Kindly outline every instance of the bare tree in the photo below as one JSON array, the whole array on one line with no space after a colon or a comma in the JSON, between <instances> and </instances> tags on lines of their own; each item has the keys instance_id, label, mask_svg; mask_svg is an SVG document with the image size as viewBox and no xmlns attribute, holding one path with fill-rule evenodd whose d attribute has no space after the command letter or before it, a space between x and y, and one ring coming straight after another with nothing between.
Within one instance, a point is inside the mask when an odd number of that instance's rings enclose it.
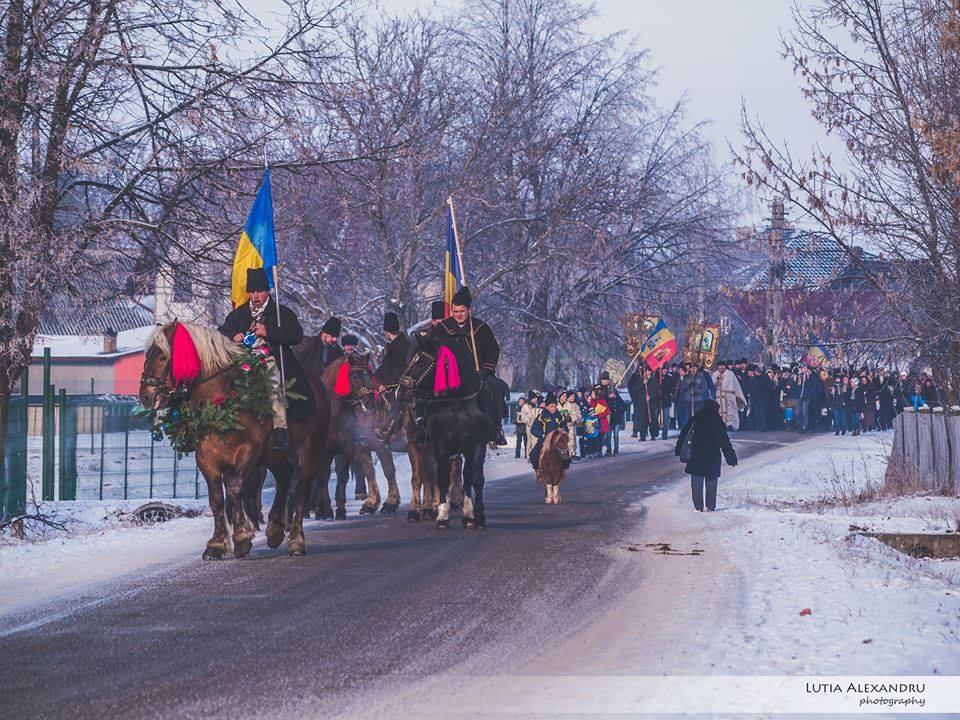
<instances>
[{"instance_id":1,"label":"bare tree","mask_svg":"<svg viewBox=\"0 0 960 720\"><path fill-rule=\"evenodd\" d=\"M818 227L844 250L902 324L911 340L900 345L915 350L931 363L938 382L953 403L960 397L960 189L951 173L950 144L960 88L960 59L949 39L957 30L957 6L948 0L827 0L812 8L794 11L794 29L783 45L802 80L812 111L828 133L841 139L846 153L842 160L817 149L808 160L796 159L787 148L770 140L761 123L743 115L746 148L739 156L746 181L785 195L799 218ZM878 249L901 270L896 276L882 275L858 259L855 247L864 243Z\"/></svg>"},{"instance_id":2,"label":"bare tree","mask_svg":"<svg viewBox=\"0 0 960 720\"><path fill-rule=\"evenodd\" d=\"M320 52L323 33L337 21L339 6L317 8L308 0L283 2L288 25L279 34L265 31L237 2L188 0L7 0L0 24L4 50L0 95L0 401L0 448L2 452L9 393L29 360L41 313L57 293L69 292L80 301L94 293L98 280L108 275L113 285L122 285L132 266L130 259L143 257L146 248L156 259L187 232L202 235L212 189L204 181L229 169L258 169L263 138L283 123L283 98L301 86L297 70L306 56ZM241 45L239 38L274 38Z\"/></svg>"}]
</instances>

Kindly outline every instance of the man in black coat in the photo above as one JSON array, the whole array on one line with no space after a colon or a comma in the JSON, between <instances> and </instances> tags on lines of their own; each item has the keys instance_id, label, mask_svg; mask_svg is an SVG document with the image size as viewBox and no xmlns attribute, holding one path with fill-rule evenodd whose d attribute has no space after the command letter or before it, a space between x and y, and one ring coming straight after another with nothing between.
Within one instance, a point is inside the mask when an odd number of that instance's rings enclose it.
<instances>
[{"instance_id":1,"label":"man in black coat","mask_svg":"<svg viewBox=\"0 0 960 720\"><path fill-rule=\"evenodd\" d=\"M322 374L327 367L339 358L344 356L344 352L338 341L342 328L342 324L339 318L332 316L324 323L319 334L306 339L297 350L297 354L302 364L309 369Z\"/></svg>"},{"instance_id":2,"label":"man in black coat","mask_svg":"<svg viewBox=\"0 0 960 720\"><path fill-rule=\"evenodd\" d=\"M247 270L247 291L249 300L229 313L218 330L236 343L256 347L266 344L270 349L270 356L275 363L280 363L281 359L286 381L294 380L291 389L304 399L289 401L289 416L295 419L309 417L316 409L310 386L291 347L303 341L303 331L295 312L280 304L278 322L276 301L270 294L266 271L262 268ZM276 431L275 448L286 449L290 446L287 434L287 411L281 398L276 398L274 404L274 423Z\"/></svg>"},{"instance_id":3,"label":"man in black coat","mask_svg":"<svg viewBox=\"0 0 960 720\"><path fill-rule=\"evenodd\" d=\"M661 393L660 375L651 373L646 366L638 369L631 378L628 387L633 406L633 425L634 437L638 434L641 441L645 441L649 430L650 439L654 441L659 433Z\"/></svg>"},{"instance_id":4,"label":"man in black coat","mask_svg":"<svg viewBox=\"0 0 960 720\"><path fill-rule=\"evenodd\" d=\"M374 377L380 385L382 390L384 386L397 384L406 366L411 344L410 340L406 333L401 332L398 314L392 312L388 312L384 314L383 329L388 340L383 356L381 365L374 373Z\"/></svg>"},{"instance_id":5,"label":"man in black coat","mask_svg":"<svg viewBox=\"0 0 960 720\"><path fill-rule=\"evenodd\" d=\"M466 349L463 354L477 361L483 386L478 398L478 403L489 419L491 439L498 445L505 446L507 442L502 429L501 418L509 416L504 395L509 389L495 374L500 355L500 347L490 327L483 321L471 315L472 297L468 288L464 285L455 293L451 303L451 316L433 326L432 336L442 343L462 343Z\"/></svg>"},{"instance_id":6,"label":"man in black coat","mask_svg":"<svg viewBox=\"0 0 960 720\"><path fill-rule=\"evenodd\" d=\"M690 456L685 465L685 472L691 476L691 486L694 506L697 511L715 510L717 485L721 467L721 453L729 466L736 466L738 461L735 451L730 441L724 421L720 414L719 404L715 400L707 399L700 410L688 421L682 430L675 448L675 455L680 456L687 437L692 431L691 451ZM704 503L704 487L706 491L706 498Z\"/></svg>"}]
</instances>

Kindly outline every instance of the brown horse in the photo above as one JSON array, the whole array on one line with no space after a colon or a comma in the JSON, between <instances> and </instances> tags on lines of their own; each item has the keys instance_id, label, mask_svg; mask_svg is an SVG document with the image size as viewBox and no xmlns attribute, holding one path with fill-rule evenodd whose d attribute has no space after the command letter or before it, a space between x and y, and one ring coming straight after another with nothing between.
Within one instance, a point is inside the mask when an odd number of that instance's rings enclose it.
<instances>
[{"instance_id":1,"label":"brown horse","mask_svg":"<svg viewBox=\"0 0 960 720\"><path fill-rule=\"evenodd\" d=\"M232 543L235 557L244 557L251 549L254 532L247 510L252 490L249 486L261 466L269 469L276 479L277 488L266 532L268 546L275 549L282 543L285 530L289 531L287 543L290 555L302 555L306 552L302 524L309 489L308 483L299 481L300 477L312 477L327 434L329 415L320 407L308 419L289 422L290 445L299 460L299 472L295 472L287 454L273 451L273 419L259 421L244 413L238 417L239 429L224 435L211 434L201 439L195 450L197 464L207 483L209 502L214 519L214 533L201 556L205 559L221 559ZM187 387L188 399L193 406L229 394L233 386L234 358L243 350L215 330L191 323L183 323L193 340L201 361L201 376ZM172 376L172 339L178 323L174 322L156 330L147 343L143 373L140 382L139 399L143 407L155 411L163 409L177 388ZM293 507L289 522L286 509L288 495L292 495ZM314 396L323 397L324 389L313 384Z\"/></svg>"},{"instance_id":2,"label":"brown horse","mask_svg":"<svg viewBox=\"0 0 960 720\"><path fill-rule=\"evenodd\" d=\"M567 466L571 455L568 430L562 429L556 429L547 434L543 441L543 447L540 453L539 466L536 472L537 482L545 485L545 503L550 504L560 503L559 486L565 477Z\"/></svg>"},{"instance_id":3,"label":"brown horse","mask_svg":"<svg viewBox=\"0 0 960 720\"><path fill-rule=\"evenodd\" d=\"M388 484L387 498L380 509L380 513L395 513L399 506L400 498L396 480L396 470L390 449L374 435L377 422L376 402L368 355L353 355L339 358L323 371L321 380L329 399L330 419L326 440L313 481L313 505L317 519L346 519L346 489L351 464L358 459L367 482L367 496L360 510L360 514L374 514L380 505L381 496L370 451L376 452ZM334 513L329 492L331 463L338 454L343 460L337 464L336 509ZM349 393L341 397L334 390L341 367L348 362ZM309 377L317 378L316 370L310 368L310 358L304 358Z\"/></svg>"},{"instance_id":4,"label":"brown horse","mask_svg":"<svg viewBox=\"0 0 960 720\"><path fill-rule=\"evenodd\" d=\"M440 492L436 477L437 469L432 447L427 440L425 432L418 430L414 417L414 407L410 406L405 413L401 432L396 435L390 447L397 452L407 452L411 467L411 498L407 518L408 522L419 522L423 520L435 520L440 503ZM449 502L453 508L461 506L463 501L462 470L462 460L459 456L453 459L449 491Z\"/></svg>"}]
</instances>

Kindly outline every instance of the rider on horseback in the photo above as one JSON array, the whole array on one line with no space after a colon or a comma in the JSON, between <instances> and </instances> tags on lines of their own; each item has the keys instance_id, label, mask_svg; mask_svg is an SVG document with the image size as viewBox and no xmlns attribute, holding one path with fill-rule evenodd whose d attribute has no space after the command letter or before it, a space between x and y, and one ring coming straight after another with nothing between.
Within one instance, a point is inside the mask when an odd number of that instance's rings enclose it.
<instances>
[{"instance_id":1,"label":"rider on horseback","mask_svg":"<svg viewBox=\"0 0 960 720\"><path fill-rule=\"evenodd\" d=\"M504 447L507 443L502 430L501 418L508 416L504 394L504 382L494 375L500 355L500 347L490 327L483 321L472 316L470 309L472 299L469 289L464 285L453 295L451 306L451 316L436 324L433 329L432 336L442 343L457 341L465 343L469 352L478 364L482 382L481 391L477 397L478 404L488 419L491 441Z\"/></svg>"},{"instance_id":2,"label":"rider on horseback","mask_svg":"<svg viewBox=\"0 0 960 720\"><path fill-rule=\"evenodd\" d=\"M410 339L407 334L401 331L398 315L392 311L384 314L383 327L388 343L384 351L381 365L374 373L374 377L382 393L384 386L397 384L406 367L411 344Z\"/></svg>"},{"instance_id":3,"label":"rider on horseback","mask_svg":"<svg viewBox=\"0 0 960 720\"><path fill-rule=\"evenodd\" d=\"M266 271L262 268L248 269L246 288L249 301L230 312L217 330L239 344L244 344L253 348L266 344L270 349L269 361L275 368L281 353L286 377L294 379L293 389L299 397L305 398L304 404L313 407L312 394L295 357L290 348L303 340L303 330L295 313L281 304L278 324L276 302L271 296ZM276 436L275 449L284 450L289 448L287 429L287 410L280 395L279 383L272 406Z\"/></svg>"}]
</instances>

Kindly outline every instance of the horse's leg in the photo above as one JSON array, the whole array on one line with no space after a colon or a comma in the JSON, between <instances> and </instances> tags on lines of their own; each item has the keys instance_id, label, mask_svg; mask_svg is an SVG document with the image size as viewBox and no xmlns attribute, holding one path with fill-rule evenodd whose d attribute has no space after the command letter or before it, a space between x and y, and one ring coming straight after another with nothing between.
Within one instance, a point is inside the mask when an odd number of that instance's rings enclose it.
<instances>
[{"instance_id":1,"label":"horse's leg","mask_svg":"<svg viewBox=\"0 0 960 720\"><path fill-rule=\"evenodd\" d=\"M363 468L355 461L351 466L351 474L354 480L355 486L355 500L366 500L368 495L366 475Z\"/></svg>"},{"instance_id":2,"label":"horse's leg","mask_svg":"<svg viewBox=\"0 0 960 720\"><path fill-rule=\"evenodd\" d=\"M345 489L349 478L349 469L354 457L353 450L342 453L342 461L336 466L336 474L337 478L335 495L336 507L334 518L337 520L345 520L347 516L345 507L346 499Z\"/></svg>"},{"instance_id":3,"label":"horse's leg","mask_svg":"<svg viewBox=\"0 0 960 720\"><path fill-rule=\"evenodd\" d=\"M340 461L337 456L331 456L329 452L324 452L321 458L315 474L314 484L315 506L315 519L333 519L334 515L329 492L329 484L331 473L331 463L337 468Z\"/></svg>"},{"instance_id":4,"label":"horse's leg","mask_svg":"<svg viewBox=\"0 0 960 720\"><path fill-rule=\"evenodd\" d=\"M447 496L450 482L449 480L450 476L451 459L446 451L442 451L436 446L434 446L434 455L437 466L437 475L440 497L437 514L437 529L447 529L449 526L449 519L450 509Z\"/></svg>"},{"instance_id":5,"label":"horse's leg","mask_svg":"<svg viewBox=\"0 0 960 720\"><path fill-rule=\"evenodd\" d=\"M214 520L214 534L207 542L206 547L202 555L203 560L220 560L230 547L229 524L225 506L225 497L219 469L204 462L202 458L197 458L206 482L208 491L208 500Z\"/></svg>"},{"instance_id":6,"label":"horse's leg","mask_svg":"<svg viewBox=\"0 0 960 720\"><path fill-rule=\"evenodd\" d=\"M407 517L407 522L419 522L421 518L422 507L420 498L420 494L423 487L423 477L422 479L423 468L420 461L420 453L418 447L411 442L408 445L408 456L411 468L411 499Z\"/></svg>"},{"instance_id":7,"label":"horse's leg","mask_svg":"<svg viewBox=\"0 0 960 720\"><path fill-rule=\"evenodd\" d=\"M462 456L458 455L451 461L451 471L449 496L452 509L457 509L462 505L464 494L464 465Z\"/></svg>"},{"instance_id":8,"label":"horse's leg","mask_svg":"<svg viewBox=\"0 0 960 720\"><path fill-rule=\"evenodd\" d=\"M396 469L390 449L379 442L376 447L377 456L380 460L380 464L388 485L388 494L387 499L383 504L380 512L383 514L392 514L396 512L400 505L400 495L396 480Z\"/></svg>"},{"instance_id":9,"label":"horse's leg","mask_svg":"<svg viewBox=\"0 0 960 720\"><path fill-rule=\"evenodd\" d=\"M423 474L424 494L424 507L423 514L425 519L435 521L440 501L440 494L437 479L437 466L431 447L426 445L419 446L421 455L421 467L425 469Z\"/></svg>"},{"instance_id":10,"label":"horse's leg","mask_svg":"<svg viewBox=\"0 0 960 720\"><path fill-rule=\"evenodd\" d=\"M361 474L366 478L367 495L360 509L360 515L375 514L380 504L380 494L378 485L376 479L376 471L370 451L365 448L361 449L358 448L353 463L361 468Z\"/></svg>"},{"instance_id":11,"label":"horse's leg","mask_svg":"<svg viewBox=\"0 0 960 720\"><path fill-rule=\"evenodd\" d=\"M471 529L475 529L474 509L471 497L471 482L474 476L475 471L474 464L476 460L473 453L467 453L464 457L462 468L463 485L462 504L462 524L464 528Z\"/></svg>"},{"instance_id":12,"label":"horse's leg","mask_svg":"<svg viewBox=\"0 0 960 720\"><path fill-rule=\"evenodd\" d=\"M260 530L260 526L264 520L262 512L262 490L266 476L266 468L262 466L258 466L251 470L248 477L245 481L244 500L246 512L252 523L255 530Z\"/></svg>"},{"instance_id":13,"label":"horse's leg","mask_svg":"<svg viewBox=\"0 0 960 720\"><path fill-rule=\"evenodd\" d=\"M276 483L276 492L269 516L269 520L266 531L267 545L273 549L279 547L283 540L287 514L287 503L291 480L294 470L288 462L284 460L270 468Z\"/></svg>"},{"instance_id":14,"label":"horse's leg","mask_svg":"<svg viewBox=\"0 0 960 720\"><path fill-rule=\"evenodd\" d=\"M472 470L468 480L465 476L465 483L469 482L470 489L472 490L474 507L474 519L478 529L486 529L486 521L483 500L484 475L483 469L486 451L486 443L480 442L473 449L471 455L473 459Z\"/></svg>"},{"instance_id":15,"label":"horse's leg","mask_svg":"<svg viewBox=\"0 0 960 720\"><path fill-rule=\"evenodd\" d=\"M310 490L310 479L318 474L318 462L322 467L325 462L329 475L329 457L325 452L319 451L315 448L315 440L311 437L307 437L301 446L299 454L299 467L293 475L292 480L292 491L290 503L293 507L292 517L289 523L289 530L287 542L288 553L293 556L304 556L306 548L303 527L303 522Z\"/></svg>"},{"instance_id":16,"label":"horse's leg","mask_svg":"<svg viewBox=\"0 0 960 720\"><path fill-rule=\"evenodd\" d=\"M253 528L247 515L244 500L245 485L249 475L249 469L243 469L224 473L224 485L229 501L232 512L234 554L238 559L247 555L252 547L252 540L254 536Z\"/></svg>"}]
</instances>

